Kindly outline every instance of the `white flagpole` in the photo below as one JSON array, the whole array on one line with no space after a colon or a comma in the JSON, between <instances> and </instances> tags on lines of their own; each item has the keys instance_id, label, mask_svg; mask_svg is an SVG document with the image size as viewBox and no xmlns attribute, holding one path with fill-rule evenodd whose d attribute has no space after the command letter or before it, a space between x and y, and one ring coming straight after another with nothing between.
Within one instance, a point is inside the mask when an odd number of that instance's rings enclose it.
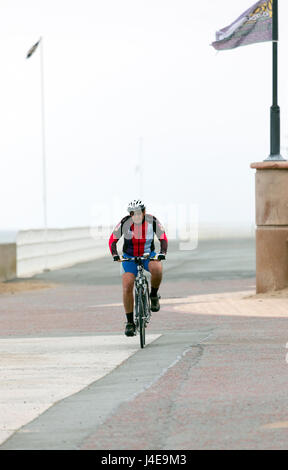
<instances>
[{"instance_id":1,"label":"white flagpole","mask_svg":"<svg viewBox=\"0 0 288 470\"><path fill-rule=\"evenodd\" d=\"M44 82L44 58L43 43L43 39L41 36L40 49L40 55L41 77L41 103L42 125L42 149L43 171L43 208L44 224L44 228L47 229L47 185L46 180L47 182L46 171L46 147L45 124L45 105Z\"/></svg>"},{"instance_id":2,"label":"white flagpole","mask_svg":"<svg viewBox=\"0 0 288 470\"><path fill-rule=\"evenodd\" d=\"M42 173L43 195L43 211L44 233L44 271L48 271L47 261L48 263L48 249L47 242L48 244L47 209L47 183L46 160L46 145L45 122L45 99L44 76L44 57L43 36L40 39L40 57L41 79L41 109L42 131Z\"/></svg>"},{"instance_id":3,"label":"white flagpole","mask_svg":"<svg viewBox=\"0 0 288 470\"><path fill-rule=\"evenodd\" d=\"M44 271L47 270L47 243L48 239L47 226L47 187L46 164L46 150L45 127L45 104L44 81L44 62L43 41L43 37L40 37L39 41L31 47L27 54L26 59L27 59L33 55L39 45L40 45L40 64L41 86L41 110L42 132L42 170L43 200L43 211L44 233Z\"/></svg>"}]
</instances>

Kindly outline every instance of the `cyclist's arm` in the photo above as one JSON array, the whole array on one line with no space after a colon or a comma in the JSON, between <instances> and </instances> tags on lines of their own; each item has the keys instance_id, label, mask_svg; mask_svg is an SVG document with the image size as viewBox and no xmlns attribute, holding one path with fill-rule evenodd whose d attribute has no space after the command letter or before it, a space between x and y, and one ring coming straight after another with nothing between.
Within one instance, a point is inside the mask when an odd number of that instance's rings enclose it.
<instances>
[{"instance_id":1,"label":"cyclist's arm","mask_svg":"<svg viewBox=\"0 0 288 470\"><path fill-rule=\"evenodd\" d=\"M117 246L117 242L118 242L122 235L122 219L121 222L118 224L117 224L112 233L109 239L109 248L112 256L118 256Z\"/></svg>"},{"instance_id":2,"label":"cyclist's arm","mask_svg":"<svg viewBox=\"0 0 288 470\"><path fill-rule=\"evenodd\" d=\"M164 228L157 218L155 216L153 219L153 228L160 243L160 252L161 254L165 254L167 253L168 245L168 241Z\"/></svg>"}]
</instances>

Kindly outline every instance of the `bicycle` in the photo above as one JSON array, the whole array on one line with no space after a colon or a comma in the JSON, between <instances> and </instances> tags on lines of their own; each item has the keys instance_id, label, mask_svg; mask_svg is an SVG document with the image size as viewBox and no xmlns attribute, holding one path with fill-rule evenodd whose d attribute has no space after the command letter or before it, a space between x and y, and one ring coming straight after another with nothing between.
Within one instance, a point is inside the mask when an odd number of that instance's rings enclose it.
<instances>
[{"instance_id":1,"label":"bicycle","mask_svg":"<svg viewBox=\"0 0 288 470\"><path fill-rule=\"evenodd\" d=\"M134 289L135 319L136 331L138 331L140 335L140 345L143 349L145 345L145 330L151 318L151 307L149 291L149 283L146 276L144 271L143 260L158 261L157 255L150 258L150 253L144 253L143 256L138 256L130 258L121 257L120 260L121 262L128 261L132 261L136 262L137 266L137 274L135 280Z\"/></svg>"}]
</instances>

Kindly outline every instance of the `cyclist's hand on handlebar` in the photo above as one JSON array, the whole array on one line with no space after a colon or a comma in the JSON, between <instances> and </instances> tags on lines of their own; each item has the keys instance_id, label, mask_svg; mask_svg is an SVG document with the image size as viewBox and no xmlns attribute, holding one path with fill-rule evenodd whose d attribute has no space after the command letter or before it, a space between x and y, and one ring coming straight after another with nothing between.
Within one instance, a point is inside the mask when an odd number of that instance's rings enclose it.
<instances>
[{"instance_id":1,"label":"cyclist's hand on handlebar","mask_svg":"<svg viewBox=\"0 0 288 470\"><path fill-rule=\"evenodd\" d=\"M166 259L166 255L162 253L160 253L157 255L157 259L160 260L165 260Z\"/></svg>"},{"instance_id":2,"label":"cyclist's hand on handlebar","mask_svg":"<svg viewBox=\"0 0 288 470\"><path fill-rule=\"evenodd\" d=\"M117 262L121 261L119 255L113 255L113 261L119 261Z\"/></svg>"}]
</instances>

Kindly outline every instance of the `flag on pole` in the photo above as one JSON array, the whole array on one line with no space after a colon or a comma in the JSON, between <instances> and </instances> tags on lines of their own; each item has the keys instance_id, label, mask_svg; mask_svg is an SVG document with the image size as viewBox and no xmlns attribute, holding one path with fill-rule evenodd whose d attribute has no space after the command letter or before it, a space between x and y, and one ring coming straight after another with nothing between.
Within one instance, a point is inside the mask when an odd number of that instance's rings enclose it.
<instances>
[{"instance_id":1,"label":"flag on pole","mask_svg":"<svg viewBox=\"0 0 288 470\"><path fill-rule=\"evenodd\" d=\"M247 10L230 25L216 32L216 41L211 44L216 50L222 50L233 49L242 46L260 42L272 41L272 24L273 0L260 0Z\"/></svg>"},{"instance_id":2,"label":"flag on pole","mask_svg":"<svg viewBox=\"0 0 288 470\"><path fill-rule=\"evenodd\" d=\"M30 58L33 55L37 48L41 40L41 37L29 50L27 54L26 59Z\"/></svg>"}]
</instances>

